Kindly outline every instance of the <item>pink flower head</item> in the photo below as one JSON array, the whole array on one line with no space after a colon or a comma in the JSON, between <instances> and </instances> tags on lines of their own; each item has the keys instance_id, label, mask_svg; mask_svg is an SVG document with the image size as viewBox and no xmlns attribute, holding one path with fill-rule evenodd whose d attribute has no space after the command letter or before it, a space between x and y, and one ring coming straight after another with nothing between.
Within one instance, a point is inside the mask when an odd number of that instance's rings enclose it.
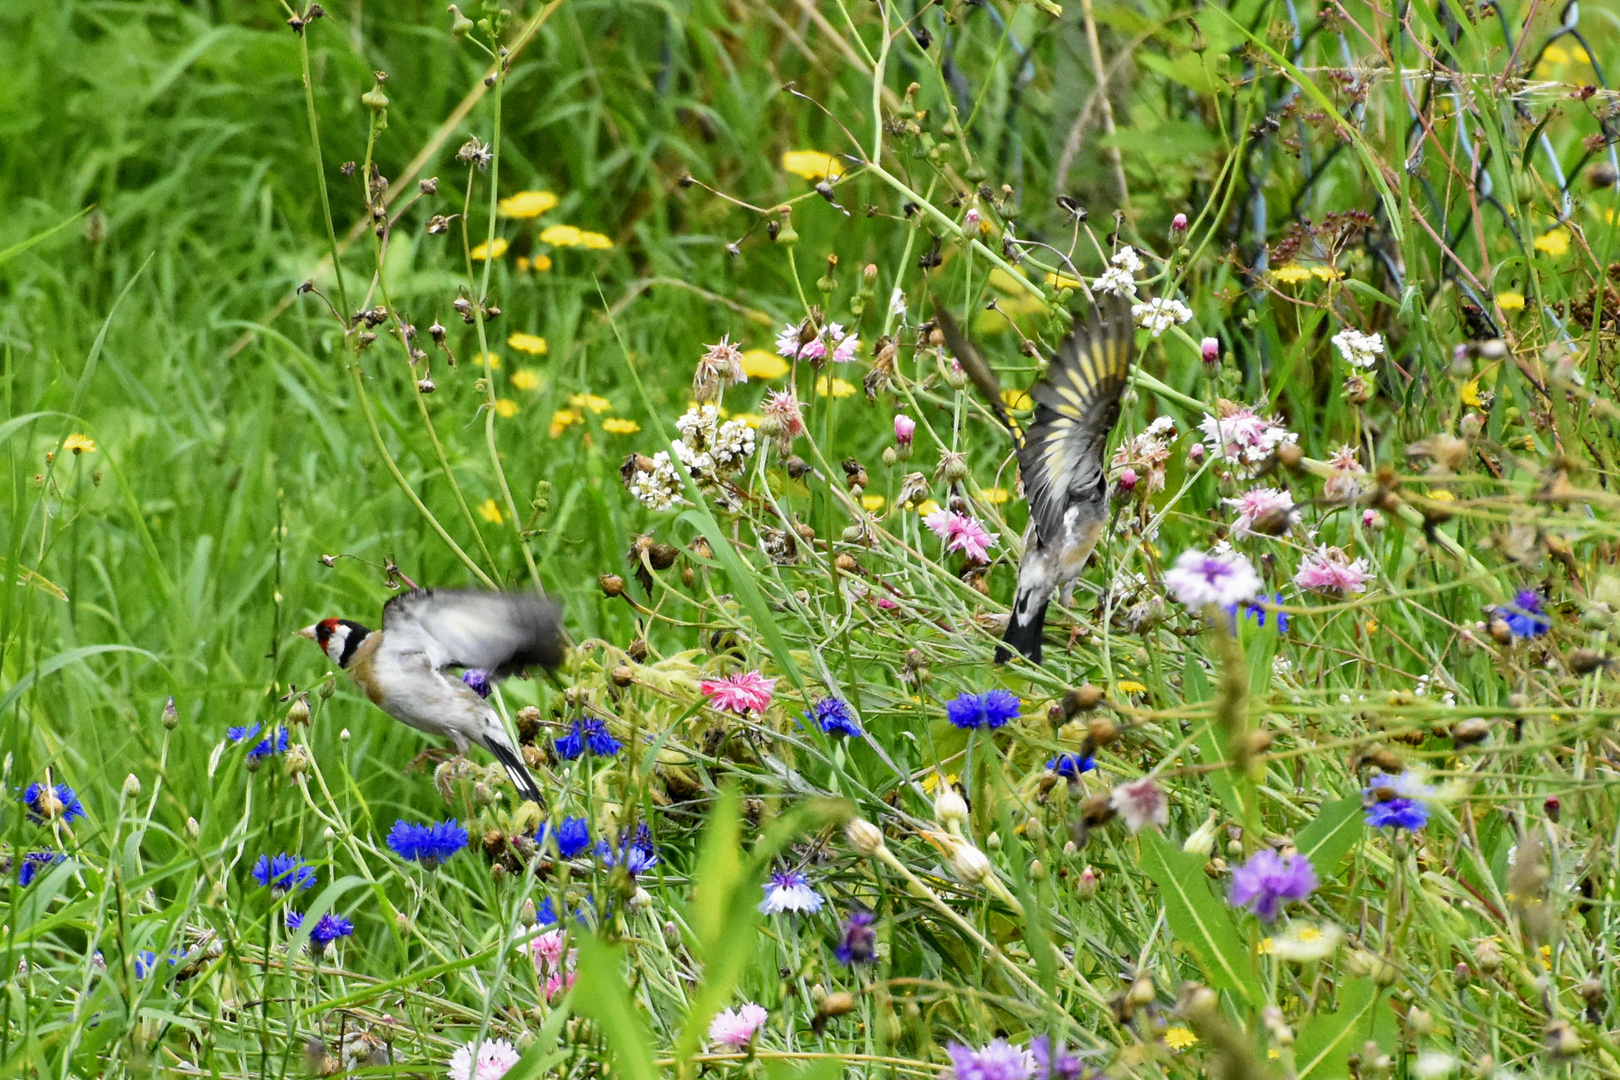
<instances>
[{"instance_id":1,"label":"pink flower head","mask_svg":"<svg viewBox=\"0 0 1620 1080\"><path fill-rule=\"evenodd\" d=\"M1135 491L1138 478L1135 469L1127 466L1120 474L1117 481L1118 489L1121 494L1129 494Z\"/></svg>"},{"instance_id":2,"label":"pink flower head","mask_svg":"<svg viewBox=\"0 0 1620 1080\"><path fill-rule=\"evenodd\" d=\"M564 932L560 929L553 929L532 940L529 944L537 970L543 973L554 970L564 963L565 950Z\"/></svg>"},{"instance_id":3,"label":"pink flower head","mask_svg":"<svg viewBox=\"0 0 1620 1080\"><path fill-rule=\"evenodd\" d=\"M1256 488L1245 492L1239 498L1223 500L1240 512L1233 528L1233 535L1239 538L1260 535L1252 529L1256 521L1281 515L1281 527L1270 529L1269 535L1280 535L1287 532L1298 516L1291 493L1286 489Z\"/></svg>"},{"instance_id":4,"label":"pink flower head","mask_svg":"<svg viewBox=\"0 0 1620 1080\"><path fill-rule=\"evenodd\" d=\"M1241 478L1253 477L1269 462L1280 445L1296 443L1298 437L1273 418L1261 417L1254 408L1223 400L1218 405L1218 415L1207 415L1200 424L1208 449L1234 466L1234 472Z\"/></svg>"},{"instance_id":5,"label":"pink flower head","mask_svg":"<svg viewBox=\"0 0 1620 1080\"><path fill-rule=\"evenodd\" d=\"M782 436L790 440L804 434L805 428L802 412L803 406L791 390L768 392L762 406L763 415L775 418L780 423Z\"/></svg>"},{"instance_id":6,"label":"pink flower head","mask_svg":"<svg viewBox=\"0 0 1620 1080\"><path fill-rule=\"evenodd\" d=\"M500 1080L517 1062L520 1055L509 1041L502 1039L487 1039L477 1044L476 1060L474 1056L475 1043L470 1042L456 1050L449 1063L448 1074L451 1080Z\"/></svg>"},{"instance_id":7,"label":"pink flower head","mask_svg":"<svg viewBox=\"0 0 1620 1080\"><path fill-rule=\"evenodd\" d=\"M1184 233L1188 227L1188 219L1186 213L1177 213L1173 218L1171 224L1171 229L1173 233Z\"/></svg>"},{"instance_id":8,"label":"pink flower head","mask_svg":"<svg viewBox=\"0 0 1620 1080\"><path fill-rule=\"evenodd\" d=\"M988 548L998 540L997 534L991 534L976 519L957 512L940 509L924 518L923 523L945 542L946 551L960 551L976 562L987 562Z\"/></svg>"},{"instance_id":9,"label":"pink flower head","mask_svg":"<svg viewBox=\"0 0 1620 1080\"><path fill-rule=\"evenodd\" d=\"M894 418L894 434L898 444L907 445L912 444L916 427L916 422L904 414L897 414Z\"/></svg>"},{"instance_id":10,"label":"pink flower head","mask_svg":"<svg viewBox=\"0 0 1620 1080\"><path fill-rule=\"evenodd\" d=\"M712 707L741 714L751 711L761 712L771 704L776 679L763 677L758 671L740 673L718 679L703 680L700 684L700 691L709 697Z\"/></svg>"},{"instance_id":11,"label":"pink flower head","mask_svg":"<svg viewBox=\"0 0 1620 1080\"><path fill-rule=\"evenodd\" d=\"M1161 829L1169 824L1168 802L1164 792L1152 777L1146 777L1140 780L1120 785L1113 790L1110 797L1110 805L1122 818L1131 832L1136 833L1150 825Z\"/></svg>"},{"instance_id":12,"label":"pink flower head","mask_svg":"<svg viewBox=\"0 0 1620 1080\"><path fill-rule=\"evenodd\" d=\"M1220 341L1214 337L1204 337L1200 344L1201 358L1204 364L1213 367L1218 366L1220 359Z\"/></svg>"},{"instance_id":13,"label":"pink flower head","mask_svg":"<svg viewBox=\"0 0 1620 1080\"><path fill-rule=\"evenodd\" d=\"M833 323L828 326L825 332L825 339L832 347L832 361L839 363L847 363L855 359L859 344L859 338L853 332L846 334L841 324Z\"/></svg>"},{"instance_id":14,"label":"pink flower head","mask_svg":"<svg viewBox=\"0 0 1620 1080\"><path fill-rule=\"evenodd\" d=\"M1213 605L1222 608L1253 599L1262 584L1259 575L1248 560L1235 552L1202 552L1189 549L1179 557L1174 567L1164 574L1164 585L1179 601L1190 608L1198 609Z\"/></svg>"},{"instance_id":15,"label":"pink flower head","mask_svg":"<svg viewBox=\"0 0 1620 1080\"><path fill-rule=\"evenodd\" d=\"M1322 592L1359 593L1366 591L1366 582L1370 575L1370 565L1365 558L1351 559L1341 548L1324 545L1306 555L1292 581L1301 588Z\"/></svg>"},{"instance_id":16,"label":"pink flower head","mask_svg":"<svg viewBox=\"0 0 1620 1080\"><path fill-rule=\"evenodd\" d=\"M826 357L826 347L820 336L813 338L808 342L800 345L800 326L790 323L776 337L776 348L779 355L790 360L797 358L812 361L818 361Z\"/></svg>"},{"instance_id":17,"label":"pink flower head","mask_svg":"<svg viewBox=\"0 0 1620 1080\"><path fill-rule=\"evenodd\" d=\"M1324 497L1335 502L1355 502L1361 495L1365 487L1366 469L1358 462L1356 448L1344 444L1329 458L1327 463L1332 471L1324 483Z\"/></svg>"},{"instance_id":18,"label":"pink flower head","mask_svg":"<svg viewBox=\"0 0 1620 1080\"><path fill-rule=\"evenodd\" d=\"M715 1016L709 1027L708 1038L712 1044L741 1049L749 1045L757 1032L765 1023L768 1015L766 1009L749 1001L736 1010L727 1009Z\"/></svg>"},{"instance_id":19,"label":"pink flower head","mask_svg":"<svg viewBox=\"0 0 1620 1080\"><path fill-rule=\"evenodd\" d=\"M555 972L547 977L544 989L545 996L548 1002L554 1001L557 997L571 989L577 978L577 973L571 969L564 972Z\"/></svg>"},{"instance_id":20,"label":"pink flower head","mask_svg":"<svg viewBox=\"0 0 1620 1080\"><path fill-rule=\"evenodd\" d=\"M1189 463L1196 467L1202 463L1206 453L1203 443L1192 443L1188 449L1187 455Z\"/></svg>"}]
</instances>

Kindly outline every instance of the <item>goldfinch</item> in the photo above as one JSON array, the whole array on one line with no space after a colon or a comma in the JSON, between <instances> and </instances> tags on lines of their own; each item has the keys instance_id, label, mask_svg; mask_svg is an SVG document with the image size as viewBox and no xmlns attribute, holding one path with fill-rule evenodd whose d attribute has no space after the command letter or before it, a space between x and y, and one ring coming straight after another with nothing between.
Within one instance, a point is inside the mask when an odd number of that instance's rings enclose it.
<instances>
[{"instance_id":1,"label":"goldfinch","mask_svg":"<svg viewBox=\"0 0 1620 1080\"><path fill-rule=\"evenodd\" d=\"M516 593L417 589L393 597L383 608L382 629L375 631L350 620L330 617L298 632L316 642L332 661L347 672L377 707L406 725L450 740L459 754L474 742L489 751L505 768L523 800L542 803L541 793L496 711L473 684L517 673L530 666L557 667L564 658L566 647L559 606L544 597ZM465 680L447 672L457 667L470 673Z\"/></svg>"},{"instance_id":2,"label":"goldfinch","mask_svg":"<svg viewBox=\"0 0 1620 1080\"><path fill-rule=\"evenodd\" d=\"M1030 515L1011 616L995 662L1006 663L1014 649L1039 665L1046 609L1055 591L1062 589L1065 604L1107 524L1110 499L1105 458L1108 441L1119 415L1119 403L1136 350L1134 325L1128 300L1108 295L1100 308L1093 306L1084 324L1077 313L1074 329L1056 349L1045 377L1029 389L1036 413L1027 432L1021 432L1003 403L998 378L943 310L937 310L939 325L948 347L1013 435Z\"/></svg>"}]
</instances>

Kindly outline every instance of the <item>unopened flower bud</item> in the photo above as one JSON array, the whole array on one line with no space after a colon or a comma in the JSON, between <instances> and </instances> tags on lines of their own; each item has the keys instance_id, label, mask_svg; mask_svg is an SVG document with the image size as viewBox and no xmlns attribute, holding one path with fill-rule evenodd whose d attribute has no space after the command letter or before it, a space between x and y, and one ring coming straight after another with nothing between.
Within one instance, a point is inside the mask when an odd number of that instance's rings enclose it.
<instances>
[{"instance_id":1,"label":"unopened flower bud","mask_svg":"<svg viewBox=\"0 0 1620 1080\"><path fill-rule=\"evenodd\" d=\"M1202 361L1206 368L1212 370L1218 367L1220 363L1220 344L1218 339L1214 337L1204 337L1200 344L1200 352Z\"/></svg>"},{"instance_id":2,"label":"unopened flower bud","mask_svg":"<svg viewBox=\"0 0 1620 1080\"><path fill-rule=\"evenodd\" d=\"M853 819L846 825L845 832L846 841L857 854L869 858L875 856L886 848L881 830L871 822L859 817Z\"/></svg>"},{"instance_id":3,"label":"unopened flower bud","mask_svg":"<svg viewBox=\"0 0 1620 1080\"><path fill-rule=\"evenodd\" d=\"M966 822L970 813L966 802L953 786L942 782L934 800L934 814L936 822L945 828L953 830Z\"/></svg>"},{"instance_id":4,"label":"unopened flower bud","mask_svg":"<svg viewBox=\"0 0 1620 1080\"><path fill-rule=\"evenodd\" d=\"M306 725L310 722L311 714L307 701L303 695L295 697L287 712L286 719L287 724L291 726L301 726Z\"/></svg>"},{"instance_id":5,"label":"unopened flower bud","mask_svg":"<svg viewBox=\"0 0 1620 1080\"><path fill-rule=\"evenodd\" d=\"M193 817L188 816L185 825L185 832L188 837L194 840L200 836L200 823Z\"/></svg>"},{"instance_id":6,"label":"unopened flower bud","mask_svg":"<svg viewBox=\"0 0 1620 1080\"><path fill-rule=\"evenodd\" d=\"M133 799L138 797L141 792L141 784L138 778L134 773L129 773L126 778L123 785L123 796L127 799Z\"/></svg>"},{"instance_id":7,"label":"unopened flower bud","mask_svg":"<svg viewBox=\"0 0 1620 1080\"><path fill-rule=\"evenodd\" d=\"M1117 482L1118 491L1122 495L1130 495L1136 488L1138 477L1134 468L1128 466L1121 472Z\"/></svg>"},{"instance_id":8,"label":"unopened flower bud","mask_svg":"<svg viewBox=\"0 0 1620 1080\"><path fill-rule=\"evenodd\" d=\"M988 857L975 846L964 842L954 846L946 858L947 868L956 879L965 884L978 884L991 874L992 868Z\"/></svg>"},{"instance_id":9,"label":"unopened flower bud","mask_svg":"<svg viewBox=\"0 0 1620 1080\"><path fill-rule=\"evenodd\" d=\"M1133 1006L1141 1006L1146 1005L1154 1001L1157 995L1152 981L1149 976L1143 975L1134 980L1127 994L1127 999Z\"/></svg>"},{"instance_id":10,"label":"unopened flower bud","mask_svg":"<svg viewBox=\"0 0 1620 1080\"><path fill-rule=\"evenodd\" d=\"M162 711L162 724L167 730L172 730L178 726L179 720L177 709L173 697L170 695Z\"/></svg>"},{"instance_id":11,"label":"unopened flower bud","mask_svg":"<svg viewBox=\"0 0 1620 1080\"><path fill-rule=\"evenodd\" d=\"M1090 899L1096 895L1100 885L1100 874L1088 864L1077 877L1075 886L1078 897L1083 900Z\"/></svg>"},{"instance_id":12,"label":"unopened flower bud","mask_svg":"<svg viewBox=\"0 0 1620 1080\"><path fill-rule=\"evenodd\" d=\"M625 588L624 578L615 574L601 574L599 578L599 584L605 596L612 598L620 597L624 592Z\"/></svg>"},{"instance_id":13,"label":"unopened flower bud","mask_svg":"<svg viewBox=\"0 0 1620 1080\"><path fill-rule=\"evenodd\" d=\"M1216 825L1218 818L1218 812L1212 809L1204 823L1187 838L1182 847L1185 852L1207 858L1213 854L1218 832Z\"/></svg>"},{"instance_id":14,"label":"unopened flower bud","mask_svg":"<svg viewBox=\"0 0 1620 1080\"><path fill-rule=\"evenodd\" d=\"M1188 448L1187 455L1189 464L1194 467L1201 465L1205 456L1205 446L1200 442L1192 442Z\"/></svg>"},{"instance_id":15,"label":"unopened flower bud","mask_svg":"<svg viewBox=\"0 0 1620 1080\"><path fill-rule=\"evenodd\" d=\"M1177 239L1188 230L1188 219L1186 213L1178 213L1172 218L1171 227L1171 231L1172 237Z\"/></svg>"}]
</instances>

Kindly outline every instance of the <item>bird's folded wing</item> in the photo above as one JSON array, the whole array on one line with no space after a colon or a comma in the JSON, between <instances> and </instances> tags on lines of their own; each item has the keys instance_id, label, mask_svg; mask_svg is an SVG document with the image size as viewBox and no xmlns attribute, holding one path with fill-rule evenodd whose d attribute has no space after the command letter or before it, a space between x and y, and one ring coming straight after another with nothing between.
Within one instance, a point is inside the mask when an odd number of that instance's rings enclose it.
<instances>
[{"instance_id":1,"label":"bird's folded wing","mask_svg":"<svg viewBox=\"0 0 1620 1080\"><path fill-rule=\"evenodd\" d=\"M384 608L383 627L391 647L420 647L434 668L458 667L480 669L498 678L532 666L554 667L561 663L567 650L558 604L534 594L455 590L419 589L393 597Z\"/></svg>"}]
</instances>

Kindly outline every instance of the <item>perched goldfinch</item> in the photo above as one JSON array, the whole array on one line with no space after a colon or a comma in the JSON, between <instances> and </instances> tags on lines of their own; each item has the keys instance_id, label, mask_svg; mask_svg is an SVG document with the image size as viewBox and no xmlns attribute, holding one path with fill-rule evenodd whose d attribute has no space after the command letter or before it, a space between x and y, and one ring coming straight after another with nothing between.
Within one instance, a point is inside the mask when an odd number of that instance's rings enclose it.
<instances>
[{"instance_id":1,"label":"perched goldfinch","mask_svg":"<svg viewBox=\"0 0 1620 1080\"><path fill-rule=\"evenodd\" d=\"M503 765L523 800L542 802L541 793L495 710L472 684L508 676L531 666L556 667L564 658L566 646L558 605L541 596L513 593L416 589L393 597L384 607L381 631L374 631L348 619L329 618L298 632L319 644L330 660L348 672L376 706L406 725L450 740L459 754L473 742L485 748ZM447 673L456 667L475 674L466 680Z\"/></svg>"},{"instance_id":2,"label":"perched goldfinch","mask_svg":"<svg viewBox=\"0 0 1620 1080\"><path fill-rule=\"evenodd\" d=\"M1135 328L1128 300L1108 295L1083 324L1077 314L1074 329L1056 350L1045 378L1029 389L1036 411L1027 432L1021 432L1005 409L998 378L943 310L936 310L946 344L1015 438L1020 472L1030 513L1011 617L995 662L1006 663L1014 649L1039 665L1046 609L1055 591L1062 589L1065 604L1107 524L1110 499L1105 458L1109 436L1119 417L1119 403L1135 353Z\"/></svg>"}]
</instances>

